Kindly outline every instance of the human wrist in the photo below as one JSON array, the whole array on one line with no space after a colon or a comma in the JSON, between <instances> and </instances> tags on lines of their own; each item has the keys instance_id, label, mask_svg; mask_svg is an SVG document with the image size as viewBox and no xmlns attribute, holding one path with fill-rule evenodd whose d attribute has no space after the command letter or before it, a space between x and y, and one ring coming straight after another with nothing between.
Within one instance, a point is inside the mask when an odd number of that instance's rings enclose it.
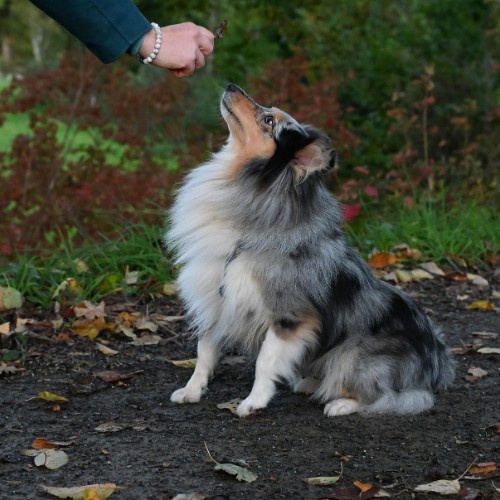
<instances>
[{"instance_id":1,"label":"human wrist","mask_svg":"<svg viewBox=\"0 0 500 500\"><path fill-rule=\"evenodd\" d=\"M139 47L136 55L139 62L145 64L149 64L153 62L156 58L161 47L162 39L162 34L161 29L157 23L151 23L152 29L143 36L142 42Z\"/></svg>"}]
</instances>

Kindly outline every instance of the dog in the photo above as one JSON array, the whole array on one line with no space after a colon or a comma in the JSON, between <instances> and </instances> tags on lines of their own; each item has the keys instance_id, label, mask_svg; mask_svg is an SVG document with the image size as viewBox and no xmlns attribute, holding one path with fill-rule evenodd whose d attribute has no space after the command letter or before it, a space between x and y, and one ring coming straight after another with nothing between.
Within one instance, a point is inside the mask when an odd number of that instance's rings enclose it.
<instances>
[{"instance_id":1,"label":"dog","mask_svg":"<svg viewBox=\"0 0 500 500\"><path fill-rule=\"evenodd\" d=\"M341 229L342 215L340 204L328 191L324 182L325 174L336 166L337 156L327 136L312 126L300 123L280 109L263 107L235 84L229 84L222 96L220 110L229 130L228 141L207 162L191 171L178 191L170 211L170 225L165 239L180 266L178 288L192 328L198 338L196 367L186 386L173 392L170 400L175 403L197 403L206 389L222 349L235 346L256 356L255 377L250 394L238 405L237 414L242 418L266 407L275 393L277 382L286 381L298 392L310 394L324 405L325 416L338 416L358 412L364 415L418 413L433 407L434 393L448 387L454 378L453 363L439 330L412 299L396 288L375 278L362 258L348 245Z\"/></svg>"}]
</instances>

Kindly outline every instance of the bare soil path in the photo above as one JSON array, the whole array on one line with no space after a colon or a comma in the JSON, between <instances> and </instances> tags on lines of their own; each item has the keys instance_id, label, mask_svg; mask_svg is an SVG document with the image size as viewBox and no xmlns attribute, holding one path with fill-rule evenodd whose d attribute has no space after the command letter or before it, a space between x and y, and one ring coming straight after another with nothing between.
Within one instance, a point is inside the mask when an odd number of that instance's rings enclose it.
<instances>
[{"instance_id":1,"label":"bare soil path","mask_svg":"<svg viewBox=\"0 0 500 500\"><path fill-rule=\"evenodd\" d=\"M170 499L179 494L199 493L199 498L222 499L262 499L373 498L373 491L361 495L358 489L350 497L345 488L353 488L354 480L378 485L395 498L432 498L432 494L413 492L417 485L440 479L458 479L472 462L500 462L499 430L500 414L499 355L478 353L478 341L484 347L499 347L499 337L476 335L480 332L500 333L500 319L496 310L467 310L464 305L476 299L491 297L492 289L500 286L489 276L492 287L480 290L468 282L452 282L441 278L405 287L443 328L450 346L463 348L457 356L457 377L452 390L439 396L435 409L420 416L365 418L355 415L330 419L323 416L320 406L282 387L267 409L243 420L216 405L246 395L252 386L253 369L250 363L223 364L219 368L209 390L200 404L176 406L169 402L168 395L187 381L191 370L172 365L168 360L195 357L195 345L183 332L182 321L173 322L171 328L158 330L162 340L156 345L134 346L126 336L106 333L99 337L119 353L109 357L96 350L95 342L76 337L64 342L41 340L54 334L50 330L38 332L39 338L30 338L25 372L0 376L0 499L50 498L38 485L73 486L96 483L115 483L121 488L112 495L118 499ZM56 471L35 465L32 457L23 456L22 450L30 448L35 438L73 442L64 448L70 461ZM499 477L474 480L461 478L462 498L495 498ZM222 471L215 471L204 444L218 462L230 462L244 467L259 475L253 483L243 482ZM133 309L171 315L183 313L175 300L157 299L130 303ZM52 411L53 404L34 397L43 390L67 396L69 403L61 403L61 411ZM338 475L343 474L335 486L312 486L304 483L303 478ZM95 374L109 369L124 374L140 372L121 382L106 382ZM472 380L467 370L476 366L487 372L486 376ZM114 432L99 432L98 426L112 422L120 425ZM20 311L26 315L39 313Z\"/></svg>"}]
</instances>

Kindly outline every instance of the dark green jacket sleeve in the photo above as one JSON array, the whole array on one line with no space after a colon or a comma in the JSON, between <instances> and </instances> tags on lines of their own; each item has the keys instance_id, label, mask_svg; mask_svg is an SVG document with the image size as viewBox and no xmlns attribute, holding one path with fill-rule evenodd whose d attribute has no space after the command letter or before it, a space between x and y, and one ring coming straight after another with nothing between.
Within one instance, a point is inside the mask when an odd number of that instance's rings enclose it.
<instances>
[{"instance_id":1,"label":"dark green jacket sleeve","mask_svg":"<svg viewBox=\"0 0 500 500\"><path fill-rule=\"evenodd\" d=\"M35 5L60 24L78 39L104 63L111 63L122 55L138 40L151 29L151 25L131 0L29 0Z\"/></svg>"}]
</instances>

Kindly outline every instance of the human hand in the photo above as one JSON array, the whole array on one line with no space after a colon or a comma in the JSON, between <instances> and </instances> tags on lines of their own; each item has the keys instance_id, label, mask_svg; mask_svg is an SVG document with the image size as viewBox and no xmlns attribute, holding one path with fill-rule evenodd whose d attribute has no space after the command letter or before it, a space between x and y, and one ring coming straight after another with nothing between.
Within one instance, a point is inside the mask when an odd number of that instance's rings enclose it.
<instances>
[{"instance_id":1,"label":"human hand","mask_svg":"<svg viewBox=\"0 0 500 500\"><path fill-rule=\"evenodd\" d=\"M191 75L196 70L204 66L206 57L212 53L214 46L214 34L207 29L190 22L162 27L162 43L159 51L155 59L151 64L171 70L178 77L183 77ZM153 29L146 34L139 50L139 54L143 57L147 57L152 51L154 47L156 37L155 30Z\"/></svg>"}]
</instances>

